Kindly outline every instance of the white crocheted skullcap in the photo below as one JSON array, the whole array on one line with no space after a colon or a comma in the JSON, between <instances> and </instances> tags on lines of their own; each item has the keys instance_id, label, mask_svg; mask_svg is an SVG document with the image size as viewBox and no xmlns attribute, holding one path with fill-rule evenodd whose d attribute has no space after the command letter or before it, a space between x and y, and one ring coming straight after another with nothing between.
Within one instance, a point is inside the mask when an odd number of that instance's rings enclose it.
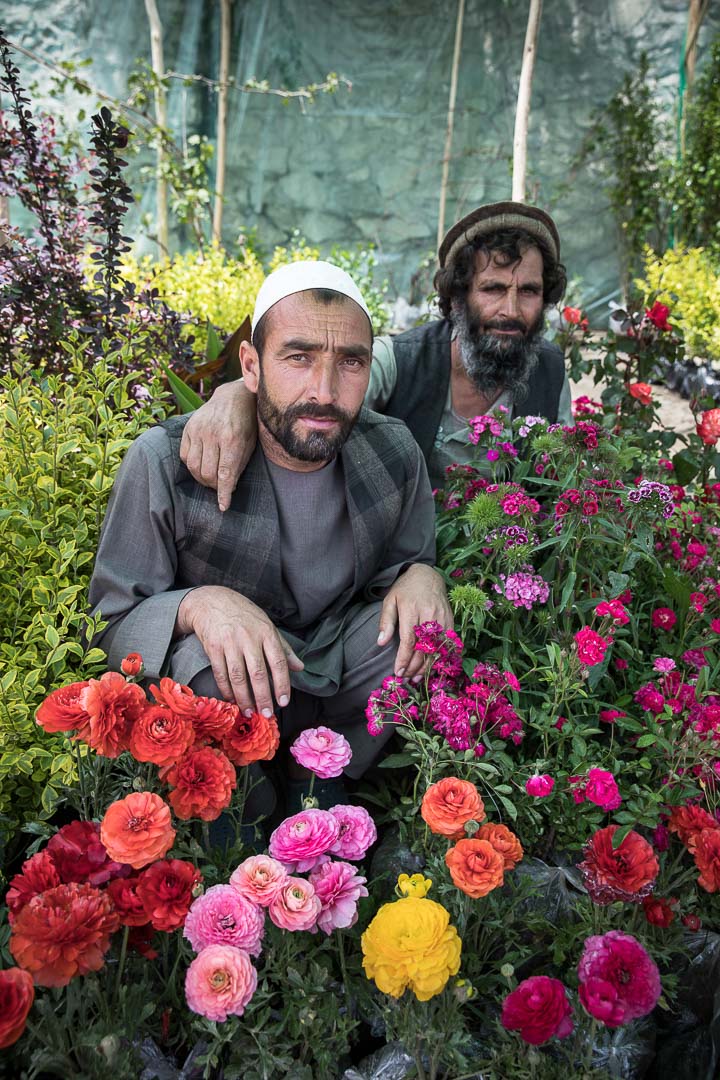
<instances>
[{"instance_id":1,"label":"white crocheted skullcap","mask_svg":"<svg viewBox=\"0 0 720 1080\"><path fill-rule=\"evenodd\" d=\"M359 289L348 273L340 268L325 261L294 261L277 269L266 278L257 294L252 320L252 330L253 334L259 321L268 310L285 297L297 293L315 289L325 289L345 295L356 303L364 311L371 323L370 313Z\"/></svg>"}]
</instances>

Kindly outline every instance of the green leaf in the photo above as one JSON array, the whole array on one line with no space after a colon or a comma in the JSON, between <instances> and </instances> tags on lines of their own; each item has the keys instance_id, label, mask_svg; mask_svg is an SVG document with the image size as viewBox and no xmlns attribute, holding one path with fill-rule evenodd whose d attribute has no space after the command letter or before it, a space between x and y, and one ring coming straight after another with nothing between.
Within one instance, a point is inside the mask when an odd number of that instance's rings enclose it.
<instances>
[{"instance_id":1,"label":"green leaf","mask_svg":"<svg viewBox=\"0 0 720 1080\"><path fill-rule=\"evenodd\" d=\"M389 755L378 763L378 767L388 769L401 768L413 763L413 757L410 753L404 752Z\"/></svg>"},{"instance_id":2,"label":"green leaf","mask_svg":"<svg viewBox=\"0 0 720 1080\"><path fill-rule=\"evenodd\" d=\"M689 450L682 450L672 456L672 460L678 483L683 486L688 483L698 475L701 469L701 463Z\"/></svg>"},{"instance_id":3,"label":"green leaf","mask_svg":"<svg viewBox=\"0 0 720 1080\"><path fill-rule=\"evenodd\" d=\"M614 851L620 846L630 831L632 831L634 822L629 822L631 823L624 824L619 827L613 835L612 840L612 847Z\"/></svg>"},{"instance_id":4,"label":"green leaf","mask_svg":"<svg viewBox=\"0 0 720 1080\"><path fill-rule=\"evenodd\" d=\"M517 810L511 801L503 795L499 795L498 797L509 816L514 822L517 818Z\"/></svg>"},{"instance_id":5,"label":"green leaf","mask_svg":"<svg viewBox=\"0 0 720 1080\"><path fill-rule=\"evenodd\" d=\"M636 747L641 748L657 744L658 735L652 733L648 733L643 735L637 740Z\"/></svg>"},{"instance_id":6,"label":"green leaf","mask_svg":"<svg viewBox=\"0 0 720 1080\"><path fill-rule=\"evenodd\" d=\"M207 327L207 334L205 352L206 361L210 363L214 362L218 357L222 350L222 344L212 324L208 320Z\"/></svg>"},{"instance_id":7,"label":"green leaf","mask_svg":"<svg viewBox=\"0 0 720 1080\"><path fill-rule=\"evenodd\" d=\"M201 397L178 376L170 368L164 361L160 365L165 373L176 400L183 414L193 412L203 404Z\"/></svg>"}]
</instances>

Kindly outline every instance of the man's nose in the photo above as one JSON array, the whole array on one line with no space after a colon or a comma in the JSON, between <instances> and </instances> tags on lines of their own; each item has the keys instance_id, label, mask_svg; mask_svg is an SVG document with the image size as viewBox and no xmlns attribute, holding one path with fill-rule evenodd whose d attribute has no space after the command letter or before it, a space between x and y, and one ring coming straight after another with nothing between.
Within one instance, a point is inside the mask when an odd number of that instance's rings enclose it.
<instances>
[{"instance_id":1,"label":"man's nose","mask_svg":"<svg viewBox=\"0 0 720 1080\"><path fill-rule=\"evenodd\" d=\"M518 291L515 286L511 286L505 292L500 312L509 318L517 318L519 312L518 295Z\"/></svg>"},{"instance_id":2,"label":"man's nose","mask_svg":"<svg viewBox=\"0 0 720 1080\"><path fill-rule=\"evenodd\" d=\"M320 404L329 404L335 402L337 394L337 375L334 365L318 365L313 372L313 378L309 393L310 399Z\"/></svg>"}]
</instances>

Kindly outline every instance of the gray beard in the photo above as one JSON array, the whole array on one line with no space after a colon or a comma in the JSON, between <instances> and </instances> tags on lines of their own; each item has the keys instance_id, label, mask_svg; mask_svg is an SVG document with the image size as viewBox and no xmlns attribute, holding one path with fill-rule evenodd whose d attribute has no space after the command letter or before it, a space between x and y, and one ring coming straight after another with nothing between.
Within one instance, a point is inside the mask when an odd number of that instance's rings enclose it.
<instances>
[{"instance_id":1,"label":"gray beard","mask_svg":"<svg viewBox=\"0 0 720 1080\"><path fill-rule=\"evenodd\" d=\"M480 319L470 312L465 302L460 302L452 309L451 322L456 334L461 361L468 376L477 390L486 397L493 397L504 391L510 394L514 402L522 401L527 395L529 379L538 362L538 345L544 322L544 315L519 338L502 338L490 331L482 332Z\"/></svg>"}]
</instances>

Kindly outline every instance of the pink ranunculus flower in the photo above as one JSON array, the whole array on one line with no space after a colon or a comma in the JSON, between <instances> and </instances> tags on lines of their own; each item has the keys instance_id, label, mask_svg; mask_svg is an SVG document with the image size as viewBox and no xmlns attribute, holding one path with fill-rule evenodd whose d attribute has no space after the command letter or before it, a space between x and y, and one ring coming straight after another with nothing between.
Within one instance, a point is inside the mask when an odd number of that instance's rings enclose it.
<instances>
[{"instance_id":1,"label":"pink ranunculus flower","mask_svg":"<svg viewBox=\"0 0 720 1080\"><path fill-rule=\"evenodd\" d=\"M666 657L657 657L653 662L653 666L654 670L663 673L667 673L673 671L676 667L676 663L672 658Z\"/></svg>"},{"instance_id":2,"label":"pink ranunculus flower","mask_svg":"<svg viewBox=\"0 0 720 1080\"><path fill-rule=\"evenodd\" d=\"M587 781L584 791L585 797L590 801L599 806L605 811L615 810L620 806L622 801L618 787L614 777L610 772L592 767L588 772Z\"/></svg>"},{"instance_id":3,"label":"pink ranunculus flower","mask_svg":"<svg viewBox=\"0 0 720 1080\"><path fill-rule=\"evenodd\" d=\"M289 877L286 883L268 907L268 914L277 927L291 931L309 930L314 933L322 905L311 882L299 877Z\"/></svg>"},{"instance_id":4,"label":"pink ranunculus flower","mask_svg":"<svg viewBox=\"0 0 720 1080\"><path fill-rule=\"evenodd\" d=\"M340 830L340 824L330 812L318 809L307 809L286 819L275 829L270 838L269 849L270 855L283 863L290 872L305 872L317 865L336 843Z\"/></svg>"},{"instance_id":5,"label":"pink ranunculus flower","mask_svg":"<svg viewBox=\"0 0 720 1080\"><path fill-rule=\"evenodd\" d=\"M210 1020L224 1022L229 1015L241 1016L257 988L257 974L246 952L234 946L223 944L215 944L203 949L191 963L186 973L185 990L188 1008Z\"/></svg>"},{"instance_id":6,"label":"pink ranunculus flower","mask_svg":"<svg viewBox=\"0 0 720 1080\"><path fill-rule=\"evenodd\" d=\"M329 850L330 854L352 861L357 861L363 858L369 848L377 840L377 832L375 824L370 814L364 807L358 806L341 804L330 808L330 812L339 824L339 831L337 839Z\"/></svg>"},{"instance_id":7,"label":"pink ranunculus flower","mask_svg":"<svg viewBox=\"0 0 720 1080\"><path fill-rule=\"evenodd\" d=\"M602 662L607 649L612 642L610 638L604 638L586 626L574 635L577 648L577 653L581 663L586 666L593 666Z\"/></svg>"},{"instance_id":8,"label":"pink ranunculus flower","mask_svg":"<svg viewBox=\"0 0 720 1080\"><path fill-rule=\"evenodd\" d=\"M270 856L262 854L248 857L232 873L229 883L242 897L262 907L268 907L288 880L288 872L282 864Z\"/></svg>"},{"instance_id":9,"label":"pink ranunculus flower","mask_svg":"<svg viewBox=\"0 0 720 1080\"><path fill-rule=\"evenodd\" d=\"M536 774L527 780L525 786L526 792L533 797L545 797L551 793L555 785L555 780L548 774Z\"/></svg>"},{"instance_id":10,"label":"pink ranunculus flower","mask_svg":"<svg viewBox=\"0 0 720 1080\"><path fill-rule=\"evenodd\" d=\"M329 935L334 929L352 927L357 920L357 906L359 898L368 895L368 891L365 887L366 878L357 874L356 867L347 862L331 861L319 866L310 873L309 878L322 905L317 921L318 927Z\"/></svg>"},{"instance_id":11,"label":"pink ranunculus flower","mask_svg":"<svg viewBox=\"0 0 720 1080\"><path fill-rule=\"evenodd\" d=\"M298 764L312 772L322 779L327 779L340 776L352 757L352 751L350 745L345 737L325 726L303 730L289 749Z\"/></svg>"},{"instance_id":12,"label":"pink ranunculus flower","mask_svg":"<svg viewBox=\"0 0 720 1080\"><path fill-rule=\"evenodd\" d=\"M578 968L580 1000L587 1012L611 1029L651 1013L661 995L661 983L657 966L640 943L632 936L619 931L610 931L602 935L589 936L586 940Z\"/></svg>"},{"instance_id":13,"label":"pink ranunculus flower","mask_svg":"<svg viewBox=\"0 0 720 1080\"><path fill-rule=\"evenodd\" d=\"M255 957L260 955L262 938L264 934L264 910L244 897L230 884L219 884L212 887L194 900L186 917L183 935L197 953L211 945L218 944L232 945L245 951Z\"/></svg>"}]
</instances>

